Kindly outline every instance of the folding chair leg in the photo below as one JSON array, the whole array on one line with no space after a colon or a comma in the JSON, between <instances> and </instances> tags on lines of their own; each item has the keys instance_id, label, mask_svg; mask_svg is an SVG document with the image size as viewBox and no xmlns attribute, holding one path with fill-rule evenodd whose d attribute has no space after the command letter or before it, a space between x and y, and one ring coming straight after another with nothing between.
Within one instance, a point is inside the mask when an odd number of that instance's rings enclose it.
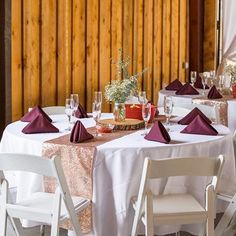
<instances>
[{"instance_id":1,"label":"folding chair leg","mask_svg":"<svg viewBox=\"0 0 236 236\"><path fill-rule=\"evenodd\" d=\"M234 215L236 211L236 193L233 198L231 200L222 217L218 223L215 230L215 236L221 236L229 224Z\"/></svg>"},{"instance_id":2,"label":"folding chair leg","mask_svg":"<svg viewBox=\"0 0 236 236\"><path fill-rule=\"evenodd\" d=\"M61 190L57 189L55 194L55 198L54 205L52 221L51 228L51 236L59 236L59 222L60 212L61 200L61 196L60 191Z\"/></svg>"},{"instance_id":3,"label":"folding chair leg","mask_svg":"<svg viewBox=\"0 0 236 236\"><path fill-rule=\"evenodd\" d=\"M153 217L153 201L152 194L149 192L148 191L145 201L145 222L146 220L145 224L146 228L145 229L146 236L153 236L154 234Z\"/></svg>"},{"instance_id":4,"label":"folding chair leg","mask_svg":"<svg viewBox=\"0 0 236 236\"><path fill-rule=\"evenodd\" d=\"M6 207L8 196L8 182L4 179L2 183L2 194L0 204L1 207L0 212L0 235L2 236L6 236L7 219L7 212Z\"/></svg>"},{"instance_id":5,"label":"folding chair leg","mask_svg":"<svg viewBox=\"0 0 236 236\"><path fill-rule=\"evenodd\" d=\"M199 233L199 236L205 236L206 234L206 224L202 224L202 226Z\"/></svg>"},{"instance_id":6,"label":"folding chair leg","mask_svg":"<svg viewBox=\"0 0 236 236\"><path fill-rule=\"evenodd\" d=\"M9 217L10 219L10 221L14 229L16 236L26 236L30 234L28 233L24 230L20 221L18 218L13 218Z\"/></svg>"},{"instance_id":7,"label":"folding chair leg","mask_svg":"<svg viewBox=\"0 0 236 236\"><path fill-rule=\"evenodd\" d=\"M43 236L44 236L45 232L45 225L41 225L40 228L40 235Z\"/></svg>"}]
</instances>

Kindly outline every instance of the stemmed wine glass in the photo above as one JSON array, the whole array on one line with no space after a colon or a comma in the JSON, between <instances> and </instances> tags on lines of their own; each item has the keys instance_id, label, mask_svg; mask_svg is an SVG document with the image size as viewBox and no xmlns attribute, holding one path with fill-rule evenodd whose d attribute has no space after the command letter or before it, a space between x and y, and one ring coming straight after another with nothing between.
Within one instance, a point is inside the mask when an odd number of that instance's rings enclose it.
<instances>
[{"instance_id":1,"label":"stemmed wine glass","mask_svg":"<svg viewBox=\"0 0 236 236\"><path fill-rule=\"evenodd\" d=\"M191 71L190 75L191 81L192 86L194 87L194 83L196 82L197 76L197 72L195 71Z\"/></svg>"},{"instance_id":2,"label":"stemmed wine glass","mask_svg":"<svg viewBox=\"0 0 236 236\"><path fill-rule=\"evenodd\" d=\"M224 88L225 84L225 76L223 75L219 75L219 88L220 92L222 92Z\"/></svg>"},{"instance_id":3,"label":"stemmed wine glass","mask_svg":"<svg viewBox=\"0 0 236 236\"><path fill-rule=\"evenodd\" d=\"M169 125L170 123L170 119L173 109L173 101L171 96L165 96L164 99L164 110L166 117L166 125Z\"/></svg>"},{"instance_id":4,"label":"stemmed wine glass","mask_svg":"<svg viewBox=\"0 0 236 236\"><path fill-rule=\"evenodd\" d=\"M73 112L72 113L72 117L74 117L72 121L74 123L76 119L75 116L75 114L79 104L79 98L78 94L71 94L71 100Z\"/></svg>"},{"instance_id":5,"label":"stemmed wine glass","mask_svg":"<svg viewBox=\"0 0 236 236\"><path fill-rule=\"evenodd\" d=\"M147 125L151 115L151 104L149 103L143 103L142 106L142 117L145 123L145 130L143 134L141 135L146 135L147 133Z\"/></svg>"},{"instance_id":6,"label":"stemmed wine glass","mask_svg":"<svg viewBox=\"0 0 236 236\"><path fill-rule=\"evenodd\" d=\"M94 101L92 105L92 111L93 119L95 120L96 124L96 131L95 135L97 138L98 134L97 129L97 124L101 116L101 102L98 102Z\"/></svg>"},{"instance_id":7,"label":"stemmed wine glass","mask_svg":"<svg viewBox=\"0 0 236 236\"><path fill-rule=\"evenodd\" d=\"M211 86L215 85L214 84L215 75L215 71L213 70L210 71L210 76Z\"/></svg>"},{"instance_id":8,"label":"stemmed wine glass","mask_svg":"<svg viewBox=\"0 0 236 236\"><path fill-rule=\"evenodd\" d=\"M147 91L140 91L138 94L138 99L141 105L142 104L146 104L147 103L146 92Z\"/></svg>"},{"instance_id":9,"label":"stemmed wine glass","mask_svg":"<svg viewBox=\"0 0 236 236\"><path fill-rule=\"evenodd\" d=\"M65 101L65 113L68 117L68 128L65 129L69 131L71 130L71 118L73 111L72 103L72 99L71 98L67 98Z\"/></svg>"},{"instance_id":10,"label":"stemmed wine glass","mask_svg":"<svg viewBox=\"0 0 236 236\"><path fill-rule=\"evenodd\" d=\"M102 92L100 91L95 91L94 94L94 102L101 103L102 105Z\"/></svg>"}]
</instances>

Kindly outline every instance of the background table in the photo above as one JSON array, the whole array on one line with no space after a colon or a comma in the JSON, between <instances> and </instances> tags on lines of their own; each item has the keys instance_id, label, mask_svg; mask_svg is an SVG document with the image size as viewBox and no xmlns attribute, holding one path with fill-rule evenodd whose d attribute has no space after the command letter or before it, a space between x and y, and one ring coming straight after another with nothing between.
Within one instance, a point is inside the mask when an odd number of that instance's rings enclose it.
<instances>
[{"instance_id":1,"label":"background table","mask_svg":"<svg viewBox=\"0 0 236 236\"><path fill-rule=\"evenodd\" d=\"M185 104L189 104L193 103L195 99L200 100L202 99L205 100L208 98L206 96L209 90L197 89L199 91L199 95L176 95L174 91L167 90L163 89L164 90L160 90L158 96L158 103L157 101L158 107L163 107L164 103L164 96L171 96L173 100L174 104L174 105L183 107ZM233 132L234 133L236 129L236 114L235 116L236 108L236 99L228 98L230 99L226 99L227 105L227 114L228 126L232 133ZM214 100L210 100L211 102L214 101ZM217 99L215 100L216 102L217 100Z\"/></svg>"},{"instance_id":2,"label":"background table","mask_svg":"<svg viewBox=\"0 0 236 236\"><path fill-rule=\"evenodd\" d=\"M180 132L185 126L173 125L172 124L170 134L172 141L169 145L145 140L141 134L143 131L141 130L98 146L94 164L93 175L93 226L94 234L100 236L105 236L116 235L125 236L130 234L132 223L134 213L130 204L130 200L132 196L137 195L141 176L144 158L148 156L154 159L159 159L169 157L184 157L199 156L209 157L224 154L226 159L221 182L221 191L230 191L235 185L235 161L233 153L233 145L232 136L227 128L218 124L214 127L219 131L219 136L212 136L181 134ZM1 141L0 152L19 152L40 155L44 141L66 134L65 129L67 126L66 116L62 115L52 116L55 126L59 128L60 133L48 134L35 134L27 135L20 132L27 123L17 122L13 123L6 127ZM208 182L208 178L204 178L187 180L182 177L176 178L156 182L149 183L155 194L161 193L182 192L191 192L198 198L200 202L204 203L204 188ZM26 177L21 173L16 176L18 191L17 200L22 199L32 192L42 190L42 179L38 176L31 175ZM156 233L161 234L174 232L181 229L196 234L198 233L198 226L175 226L169 227L165 226L156 228ZM86 127L93 126L95 122L91 119L80 119ZM223 206L218 206L219 210Z\"/></svg>"}]
</instances>

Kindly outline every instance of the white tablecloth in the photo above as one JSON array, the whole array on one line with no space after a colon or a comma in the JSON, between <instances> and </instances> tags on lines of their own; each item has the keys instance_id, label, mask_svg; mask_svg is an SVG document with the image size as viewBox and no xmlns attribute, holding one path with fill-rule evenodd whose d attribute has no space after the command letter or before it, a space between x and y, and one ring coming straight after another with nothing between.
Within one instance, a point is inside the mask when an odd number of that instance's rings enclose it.
<instances>
[{"instance_id":1,"label":"white tablecloth","mask_svg":"<svg viewBox=\"0 0 236 236\"><path fill-rule=\"evenodd\" d=\"M232 136L227 128L218 124L214 127L220 132L218 136L191 135L178 133L185 127L178 125L174 125L170 127L170 134L172 141L169 145L145 140L141 134L144 131L139 131L123 137L98 146L94 165L93 178L93 224L94 234L100 236L109 236L114 235L125 236L130 234L133 217L133 211L130 204L130 198L138 193L139 186L144 158L148 156L154 159L167 158L165 157L215 156L219 154L224 154L226 159L222 177L221 185L224 191L229 191L231 187L236 184L234 181L236 176L235 169L235 161L233 153L233 147ZM41 155L42 143L47 140L66 134L64 130L67 126L66 117L62 115L52 116L55 126L59 127L60 133L48 134L36 134L26 135L20 132L26 124L21 122L15 122L6 127L1 141L0 152L17 152ZM189 181L179 178L171 178L166 182L150 183L154 193L187 192L191 192L204 204L203 192L208 180L204 178ZM16 177L17 181L18 193L17 199L19 200L25 197L32 192L42 189L42 179L38 176L34 176L30 174L26 176L20 172ZM167 226L156 229L158 234L175 232L179 230L180 226ZM183 230L198 234L198 226L182 226ZM93 126L95 121L89 119L81 119L86 127Z\"/></svg>"},{"instance_id":2,"label":"white tablecloth","mask_svg":"<svg viewBox=\"0 0 236 236\"><path fill-rule=\"evenodd\" d=\"M163 107L164 101L164 96L172 96L173 101L175 106L183 106L183 104L191 104L193 100L191 99L204 97L204 95L207 95L208 91L209 90L198 89L199 93L199 95L177 95L176 96L175 91L165 90L160 90L158 96L158 107ZM227 114L228 116L228 126L232 133L233 131L233 134L236 130L236 99L230 99L232 100L227 100L228 108Z\"/></svg>"}]
</instances>

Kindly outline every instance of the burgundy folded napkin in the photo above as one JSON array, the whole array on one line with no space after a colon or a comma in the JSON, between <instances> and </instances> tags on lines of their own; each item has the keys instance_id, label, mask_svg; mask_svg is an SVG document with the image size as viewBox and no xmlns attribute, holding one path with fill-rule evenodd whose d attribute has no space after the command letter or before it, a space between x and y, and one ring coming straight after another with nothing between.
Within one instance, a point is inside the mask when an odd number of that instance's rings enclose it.
<instances>
[{"instance_id":1,"label":"burgundy folded napkin","mask_svg":"<svg viewBox=\"0 0 236 236\"><path fill-rule=\"evenodd\" d=\"M222 96L217 89L215 85L214 84L210 90L209 89L208 95L208 99L217 99L222 98Z\"/></svg>"},{"instance_id":2,"label":"burgundy folded napkin","mask_svg":"<svg viewBox=\"0 0 236 236\"><path fill-rule=\"evenodd\" d=\"M210 124L212 123L210 119L196 107L184 117L180 120L179 119L178 124L185 125L187 125L191 123L194 119L195 118L199 115L208 123Z\"/></svg>"},{"instance_id":3,"label":"burgundy folded napkin","mask_svg":"<svg viewBox=\"0 0 236 236\"><path fill-rule=\"evenodd\" d=\"M77 110L75 112L75 116L78 118L88 118L87 112L85 110L82 106L83 105L79 104Z\"/></svg>"},{"instance_id":4,"label":"burgundy folded napkin","mask_svg":"<svg viewBox=\"0 0 236 236\"><path fill-rule=\"evenodd\" d=\"M75 124L71 132L70 138L70 142L77 143L82 142L89 139L94 138L92 137L94 136L87 132L87 131L83 124L78 119Z\"/></svg>"},{"instance_id":5,"label":"burgundy folded napkin","mask_svg":"<svg viewBox=\"0 0 236 236\"><path fill-rule=\"evenodd\" d=\"M168 133L165 128L160 121L156 121L158 122L155 122L153 126L149 132L144 138L151 141L155 141L163 143L168 143L172 140L171 139Z\"/></svg>"},{"instance_id":6,"label":"burgundy folded napkin","mask_svg":"<svg viewBox=\"0 0 236 236\"><path fill-rule=\"evenodd\" d=\"M41 114L37 114L39 115L33 119L35 120L32 121L23 128L22 132L26 134L40 133L44 133L59 132L58 128L57 128L51 124L45 116Z\"/></svg>"},{"instance_id":7,"label":"burgundy folded napkin","mask_svg":"<svg viewBox=\"0 0 236 236\"><path fill-rule=\"evenodd\" d=\"M188 83L186 83L181 89L177 90L175 94L178 95L196 95L200 93Z\"/></svg>"},{"instance_id":8,"label":"burgundy folded napkin","mask_svg":"<svg viewBox=\"0 0 236 236\"><path fill-rule=\"evenodd\" d=\"M194 87L196 88L203 89L202 79L199 77L195 80L197 81L194 83ZM205 89L209 89L209 86L207 85L206 84Z\"/></svg>"},{"instance_id":9,"label":"burgundy folded napkin","mask_svg":"<svg viewBox=\"0 0 236 236\"><path fill-rule=\"evenodd\" d=\"M178 90L182 88L183 86L181 82L177 79L176 79L173 81L167 86L166 87L165 89L168 90Z\"/></svg>"},{"instance_id":10,"label":"burgundy folded napkin","mask_svg":"<svg viewBox=\"0 0 236 236\"><path fill-rule=\"evenodd\" d=\"M190 123L190 124L181 131L181 133L197 134L204 135L216 135L218 134L217 130L216 130L204 119L199 115Z\"/></svg>"},{"instance_id":11,"label":"burgundy folded napkin","mask_svg":"<svg viewBox=\"0 0 236 236\"><path fill-rule=\"evenodd\" d=\"M39 114L41 114L50 122L52 122L51 118L44 112L40 106L35 106L32 110L24 115L21 119L21 121L26 122L30 122L34 120Z\"/></svg>"}]
</instances>

